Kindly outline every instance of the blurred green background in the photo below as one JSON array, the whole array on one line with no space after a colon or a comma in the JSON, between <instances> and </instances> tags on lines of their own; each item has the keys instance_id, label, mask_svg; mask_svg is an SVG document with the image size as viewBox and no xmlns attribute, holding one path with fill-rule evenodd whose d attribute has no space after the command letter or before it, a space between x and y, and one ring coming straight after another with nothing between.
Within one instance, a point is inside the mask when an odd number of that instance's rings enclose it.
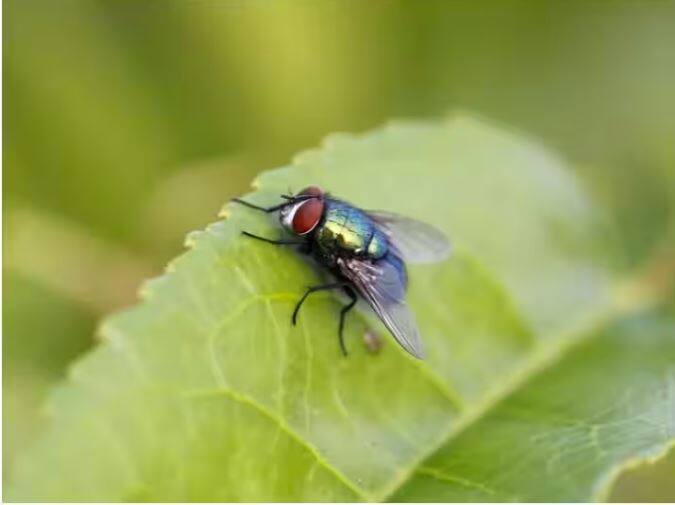
<instances>
[{"instance_id":1,"label":"blurred green background","mask_svg":"<svg viewBox=\"0 0 675 505\"><path fill-rule=\"evenodd\" d=\"M97 321L106 313L132 303L141 279L160 274L167 261L181 252L184 234L213 220L224 201L245 191L258 171L287 163L294 152L316 145L329 131L365 131L393 117L436 117L458 108L478 113L528 132L567 158L615 223L621 245L615 264L629 272L675 236L675 1L574 1L216 0L5 0L3 7L4 104L3 307L4 473L11 473L13 458L35 437L44 421L43 401L50 386L65 375L68 363L94 344ZM666 488L675 463L672 458L655 469L642 469L620 484L615 499L651 499L649 494Z\"/></svg>"}]
</instances>

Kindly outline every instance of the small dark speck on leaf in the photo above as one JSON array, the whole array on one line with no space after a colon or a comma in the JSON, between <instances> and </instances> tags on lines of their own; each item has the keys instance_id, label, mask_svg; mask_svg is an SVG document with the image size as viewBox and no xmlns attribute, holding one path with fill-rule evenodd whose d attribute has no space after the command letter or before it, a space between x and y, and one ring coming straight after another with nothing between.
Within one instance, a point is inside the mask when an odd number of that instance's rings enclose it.
<instances>
[{"instance_id":1,"label":"small dark speck on leaf","mask_svg":"<svg viewBox=\"0 0 675 505\"><path fill-rule=\"evenodd\" d=\"M383 344L383 340L378 334L371 330L366 330L364 334L364 342L367 350L372 354L377 354L381 349Z\"/></svg>"}]
</instances>

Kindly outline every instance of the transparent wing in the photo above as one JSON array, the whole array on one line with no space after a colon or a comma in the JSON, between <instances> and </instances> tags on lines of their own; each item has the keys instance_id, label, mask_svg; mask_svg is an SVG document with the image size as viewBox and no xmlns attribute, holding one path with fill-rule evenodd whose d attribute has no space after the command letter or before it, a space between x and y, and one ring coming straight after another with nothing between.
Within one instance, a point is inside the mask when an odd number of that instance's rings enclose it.
<instances>
[{"instance_id":1,"label":"transparent wing","mask_svg":"<svg viewBox=\"0 0 675 505\"><path fill-rule=\"evenodd\" d=\"M411 263L427 263L440 261L448 257L451 251L450 243L444 234L436 228L426 223L414 219L383 211L367 211L371 217L388 236L391 244L398 250L402 258Z\"/></svg>"},{"instance_id":2,"label":"transparent wing","mask_svg":"<svg viewBox=\"0 0 675 505\"><path fill-rule=\"evenodd\" d=\"M405 274L398 269L387 258L374 263L367 262L356 259L349 259L339 261L341 271L346 278L350 280L403 348L412 355L420 359L424 357L424 350L415 319L405 300Z\"/></svg>"}]
</instances>

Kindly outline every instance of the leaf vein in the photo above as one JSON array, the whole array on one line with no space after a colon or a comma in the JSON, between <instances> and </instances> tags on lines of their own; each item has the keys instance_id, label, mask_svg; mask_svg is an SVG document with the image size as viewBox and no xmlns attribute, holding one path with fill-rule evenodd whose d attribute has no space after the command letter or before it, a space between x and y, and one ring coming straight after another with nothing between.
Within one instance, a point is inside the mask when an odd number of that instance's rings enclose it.
<instances>
[{"instance_id":1,"label":"leaf vein","mask_svg":"<svg viewBox=\"0 0 675 505\"><path fill-rule=\"evenodd\" d=\"M325 459L317 447L313 445L306 440L298 433L282 418L252 397L229 388L217 388L219 389L197 390L186 391L182 394L188 398L202 398L216 396L224 396L241 404L250 407L274 423L290 438L309 452L314 457L316 462L332 474L346 487L364 501L372 501L370 496L365 490L358 487L338 469Z\"/></svg>"}]
</instances>

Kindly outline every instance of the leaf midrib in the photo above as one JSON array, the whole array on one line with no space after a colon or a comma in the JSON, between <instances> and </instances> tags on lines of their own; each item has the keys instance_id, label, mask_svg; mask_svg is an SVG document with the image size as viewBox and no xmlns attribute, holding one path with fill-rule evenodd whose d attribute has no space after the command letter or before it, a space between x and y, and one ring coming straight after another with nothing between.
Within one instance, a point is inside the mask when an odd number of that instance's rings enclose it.
<instances>
[{"instance_id":1,"label":"leaf midrib","mask_svg":"<svg viewBox=\"0 0 675 505\"><path fill-rule=\"evenodd\" d=\"M361 489L336 467L323 457L319 449L306 440L290 425L285 421L283 417L276 414L254 398L231 388L225 387L212 388L201 391L195 390L184 392L183 396L187 398L203 398L224 396L236 402L251 408L274 423L290 438L302 447L312 454L318 464L323 467L332 474L353 493L358 497L368 501L372 501L368 493Z\"/></svg>"}]
</instances>

